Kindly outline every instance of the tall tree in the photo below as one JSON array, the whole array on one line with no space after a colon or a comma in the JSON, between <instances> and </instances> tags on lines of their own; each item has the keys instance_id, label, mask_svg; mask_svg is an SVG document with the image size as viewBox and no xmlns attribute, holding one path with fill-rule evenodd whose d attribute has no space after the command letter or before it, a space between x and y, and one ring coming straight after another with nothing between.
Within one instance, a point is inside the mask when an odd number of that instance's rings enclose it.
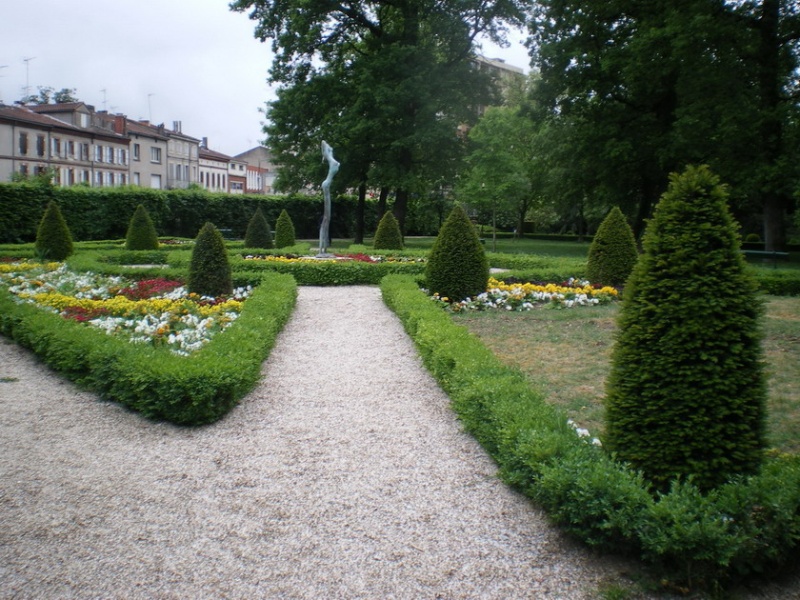
<instances>
[{"instance_id":1,"label":"tall tree","mask_svg":"<svg viewBox=\"0 0 800 600\"><path fill-rule=\"evenodd\" d=\"M425 188L427 182L455 174L463 146L455 134L458 124L474 120L474 105L487 101L488 78L468 64L478 35L503 43L506 24L521 23L523 0L469 0L447 3L434 0L396 0L343 2L335 0L236 0L230 5L234 11L250 11L250 17L257 22L256 36L263 41L270 38L275 56L270 73L271 80L288 88L311 85L312 80L335 75L348 86L348 97L317 97L325 104L324 117L329 120L334 114L341 124L346 124L353 144L369 149L371 159L367 174L372 186L395 189L394 211L402 228L410 194ZM299 123L302 117L294 112L285 116L292 123ZM329 141L336 147L345 147L332 137Z\"/></svg>"},{"instance_id":2,"label":"tall tree","mask_svg":"<svg viewBox=\"0 0 800 600\"><path fill-rule=\"evenodd\" d=\"M634 217L634 226L638 234L667 183L668 175L689 163L707 162L731 184L731 201L739 213L753 210L753 203L763 205L768 245L780 245L782 217L776 213L785 212L796 180L793 168L783 169L789 149L779 131L794 119L785 100L778 111L766 91L787 99L795 63L791 37L796 17L789 1L739 2L687 0L677 3L664 0L617 0L601 3L584 0L542 0L533 13L530 43L542 72L541 99L550 106L553 131L569 131L571 144L559 147L580 167L575 179L582 181L591 199L617 205ZM770 32L765 11L775 3L783 5L778 11L779 30L786 30L779 42ZM776 187L784 200L770 200L768 192ZM768 68L780 56L780 68Z\"/></svg>"}]
</instances>

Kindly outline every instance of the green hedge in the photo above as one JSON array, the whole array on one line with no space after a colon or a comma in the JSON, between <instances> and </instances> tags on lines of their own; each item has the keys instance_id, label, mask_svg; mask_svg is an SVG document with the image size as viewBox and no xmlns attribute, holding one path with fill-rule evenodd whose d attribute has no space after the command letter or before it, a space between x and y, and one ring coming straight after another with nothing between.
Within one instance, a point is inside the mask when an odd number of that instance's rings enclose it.
<instances>
[{"instance_id":1,"label":"green hedge","mask_svg":"<svg viewBox=\"0 0 800 600\"><path fill-rule=\"evenodd\" d=\"M213 422L224 416L258 382L262 362L267 358L278 334L290 316L296 299L296 285L291 277L273 273L266 273L261 276L260 284L246 302L238 319L203 348L189 357L176 356L167 350L137 345L42 310L31 304L18 304L5 289L0 288L0 333L31 349L48 365L103 397L129 407L151 418L187 425L199 425Z\"/></svg>"},{"instance_id":2,"label":"green hedge","mask_svg":"<svg viewBox=\"0 0 800 600\"><path fill-rule=\"evenodd\" d=\"M0 244L34 241L36 230L49 201L54 199L58 203L75 240L119 239L126 236L130 218L139 204L144 206L160 236L194 238L205 222L210 221L220 229L229 229L235 238L243 238L251 215L260 207L269 224L274 226L282 210L286 209L292 220L298 237L312 239L317 236L323 207L321 196L295 195L276 196L219 194L198 190L156 190L134 187L111 188L57 187L24 183L0 183ZM357 198L350 196L340 196L334 200L330 230L333 237L345 238L354 236ZM374 209L367 211L367 230L374 230L377 221Z\"/></svg>"},{"instance_id":3,"label":"green hedge","mask_svg":"<svg viewBox=\"0 0 800 600\"><path fill-rule=\"evenodd\" d=\"M568 532L599 550L637 555L672 583L712 589L750 575L766 573L794 559L800 542L800 456L770 456L759 475L734 481L703 496L692 483L677 482L668 493L658 494L649 489L641 476L613 460L603 450L579 436L518 370L503 365L481 342L428 299L411 276L386 276L381 285L385 303L397 314L418 347L425 364L446 391L464 425L497 461L503 479L536 501Z\"/></svg>"}]
</instances>

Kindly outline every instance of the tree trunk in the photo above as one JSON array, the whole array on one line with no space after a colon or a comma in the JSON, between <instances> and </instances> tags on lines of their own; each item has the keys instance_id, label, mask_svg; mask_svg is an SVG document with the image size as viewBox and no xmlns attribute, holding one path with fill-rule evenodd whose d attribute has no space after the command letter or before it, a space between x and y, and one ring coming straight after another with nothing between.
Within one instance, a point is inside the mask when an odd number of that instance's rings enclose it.
<instances>
[{"instance_id":1,"label":"tree trunk","mask_svg":"<svg viewBox=\"0 0 800 600\"><path fill-rule=\"evenodd\" d=\"M356 244L364 244L365 222L366 188L366 182L363 180L358 189L358 198L356 210L355 235L354 242Z\"/></svg>"},{"instance_id":2,"label":"tree trunk","mask_svg":"<svg viewBox=\"0 0 800 600\"><path fill-rule=\"evenodd\" d=\"M405 235L405 222L407 210L408 198L408 191L404 189L398 189L396 192L396 196L392 211L397 220L402 235Z\"/></svg>"},{"instance_id":3,"label":"tree trunk","mask_svg":"<svg viewBox=\"0 0 800 600\"><path fill-rule=\"evenodd\" d=\"M390 190L388 187L381 187L377 207L377 221L379 222L385 213L387 209L387 202Z\"/></svg>"}]
</instances>

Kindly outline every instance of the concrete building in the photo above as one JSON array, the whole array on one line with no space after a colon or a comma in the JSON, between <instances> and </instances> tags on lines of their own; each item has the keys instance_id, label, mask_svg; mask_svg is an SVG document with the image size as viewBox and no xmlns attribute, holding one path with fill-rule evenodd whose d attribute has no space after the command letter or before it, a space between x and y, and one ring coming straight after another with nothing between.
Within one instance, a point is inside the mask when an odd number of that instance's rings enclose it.
<instances>
[{"instance_id":1,"label":"concrete building","mask_svg":"<svg viewBox=\"0 0 800 600\"><path fill-rule=\"evenodd\" d=\"M200 140L187 135L182 132L182 125L180 121L174 121L172 130L167 131L168 138L167 161L167 187L171 189L186 189L193 183L199 183L199 148Z\"/></svg>"},{"instance_id":2,"label":"concrete building","mask_svg":"<svg viewBox=\"0 0 800 600\"><path fill-rule=\"evenodd\" d=\"M247 166L247 181L246 192L260 194L272 194L276 193L274 187L275 180L277 175L277 169L271 154L267 148L263 146L258 146L237 155L233 159L244 162Z\"/></svg>"},{"instance_id":3,"label":"concrete building","mask_svg":"<svg viewBox=\"0 0 800 600\"><path fill-rule=\"evenodd\" d=\"M9 106L0 104L0 181L9 181L13 173L32 176L50 170L53 174L54 184L64 186L74 185L80 183L96 187L127 185L129 181L129 140L115 132L113 128L99 118L92 107L81 102L56 105L30 106Z\"/></svg>"},{"instance_id":4,"label":"concrete building","mask_svg":"<svg viewBox=\"0 0 800 600\"><path fill-rule=\"evenodd\" d=\"M220 192L227 193L229 190L229 165L232 158L220 152L214 151L208 148L208 139L204 137L199 149L199 183L203 188L212 192Z\"/></svg>"},{"instance_id":5,"label":"concrete building","mask_svg":"<svg viewBox=\"0 0 800 600\"><path fill-rule=\"evenodd\" d=\"M167 187L168 181L168 171L167 162L169 137L163 125L155 126L146 121L133 121L122 115L115 115L113 119L116 132L130 139L130 183L137 186L155 189L163 189Z\"/></svg>"},{"instance_id":6,"label":"concrete building","mask_svg":"<svg viewBox=\"0 0 800 600\"><path fill-rule=\"evenodd\" d=\"M229 175L228 179L229 183L229 192L232 194L244 194L247 189L247 172L248 166L246 162L232 158L231 157L229 164Z\"/></svg>"}]
</instances>

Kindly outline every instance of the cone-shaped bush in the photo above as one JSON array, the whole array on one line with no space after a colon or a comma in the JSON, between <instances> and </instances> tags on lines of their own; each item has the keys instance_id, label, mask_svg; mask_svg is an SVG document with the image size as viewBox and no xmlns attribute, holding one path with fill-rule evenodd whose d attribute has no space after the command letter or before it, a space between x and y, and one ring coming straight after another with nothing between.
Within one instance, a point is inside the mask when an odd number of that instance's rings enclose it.
<instances>
[{"instance_id":1,"label":"cone-shaped bush","mask_svg":"<svg viewBox=\"0 0 800 600\"><path fill-rule=\"evenodd\" d=\"M248 223L245 236L244 243L245 248L256 248L269 249L273 247L272 232L268 223L259 206Z\"/></svg>"},{"instance_id":2,"label":"cone-shaped bush","mask_svg":"<svg viewBox=\"0 0 800 600\"><path fill-rule=\"evenodd\" d=\"M622 287L626 281L638 259L638 252L634 235L632 230L621 210L615 206L608 214L599 227L590 246L588 257L587 274L589 280L593 283Z\"/></svg>"},{"instance_id":3,"label":"cone-shaped bush","mask_svg":"<svg viewBox=\"0 0 800 600\"><path fill-rule=\"evenodd\" d=\"M73 242L71 233L56 201L50 201L39 225L35 245L36 252L40 259L51 261L63 261L73 253Z\"/></svg>"},{"instance_id":4,"label":"cone-shaped bush","mask_svg":"<svg viewBox=\"0 0 800 600\"><path fill-rule=\"evenodd\" d=\"M145 207L140 203L134 213L130 221L126 237L126 249L131 251L142 250L154 250L158 249L159 245L157 233L154 225Z\"/></svg>"},{"instance_id":5,"label":"cone-shaped bush","mask_svg":"<svg viewBox=\"0 0 800 600\"><path fill-rule=\"evenodd\" d=\"M475 229L464 210L460 206L456 206L443 224L429 254L426 269L426 282L430 293L435 292L454 301L459 301L486 291L489 273L488 262L482 245Z\"/></svg>"},{"instance_id":6,"label":"cone-shaped bush","mask_svg":"<svg viewBox=\"0 0 800 600\"><path fill-rule=\"evenodd\" d=\"M743 262L736 225L727 208L727 192L707 167L689 167L682 175L673 175L642 240L644 251L628 281L619 320L619 330L607 386L605 447L650 479L658 489L667 489L671 481L692 476L701 489L714 488L736 475L757 472L764 448L765 392L758 325L760 309L755 286Z\"/></svg>"},{"instance_id":7,"label":"cone-shaped bush","mask_svg":"<svg viewBox=\"0 0 800 600\"><path fill-rule=\"evenodd\" d=\"M373 245L374 249L399 250L403 250L403 239L398 222L391 211L387 211L381 219L376 230Z\"/></svg>"},{"instance_id":8,"label":"cone-shaped bush","mask_svg":"<svg viewBox=\"0 0 800 600\"><path fill-rule=\"evenodd\" d=\"M191 258L188 279L188 288L190 292L213 297L230 294L232 290L231 270L223 237L217 228L208 221L201 229L196 239Z\"/></svg>"},{"instance_id":9,"label":"cone-shaped bush","mask_svg":"<svg viewBox=\"0 0 800 600\"><path fill-rule=\"evenodd\" d=\"M275 235L275 248L283 248L292 246L296 244L295 235L295 229L292 221L287 211L284 209L280 214L276 222Z\"/></svg>"}]
</instances>

